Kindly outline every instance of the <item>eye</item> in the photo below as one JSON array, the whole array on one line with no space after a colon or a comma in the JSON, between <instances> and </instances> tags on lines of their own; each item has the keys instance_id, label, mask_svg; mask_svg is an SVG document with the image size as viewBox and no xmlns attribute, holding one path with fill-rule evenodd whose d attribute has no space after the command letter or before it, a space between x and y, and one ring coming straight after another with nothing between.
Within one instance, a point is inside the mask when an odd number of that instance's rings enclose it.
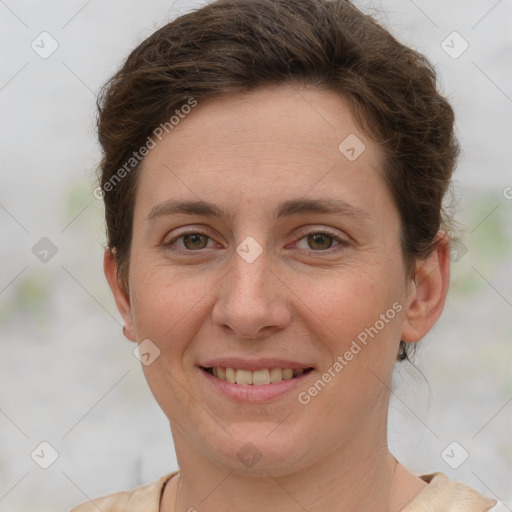
<instances>
[{"instance_id":1,"label":"eye","mask_svg":"<svg viewBox=\"0 0 512 512\"><path fill-rule=\"evenodd\" d=\"M164 247L176 252L193 252L193 251L207 248L208 240L211 240L209 236L199 231L189 231L181 234L163 243ZM183 246L175 246L175 243L182 238Z\"/></svg>"},{"instance_id":2,"label":"eye","mask_svg":"<svg viewBox=\"0 0 512 512\"><path fill-rule=\"evenodd\" d=\"M325 231L315 231L306 235L299 239L298 243L302 240L306 240L307 247L298 247L302 250L312 250L315 252L335 252L349 245L349 242L337 236ZM327 251L333 247L333 242L338 242L334 250Z\"/></svg>"},{"instance_id":3,"label":"eye","mask_svg":"<svg viewBox=\"0 0 512 512\"><path fill-rule=\"evenodd\" d=\"M334 253L350 245L348 241L326 231L313 231L300 238L297 243L299 250L303 251L324 252ZM162 244L165 248L175 252L197 252L203 249L213 248L208 246L208 242L213 240L205 233L196 230L183 233L172 238ZM298 245L302 240L306 240L307 247L301 247ZM175 244L181 240L183 245ZM333 245L336 241L338 245Z\"/></svg>"}]
</instances>

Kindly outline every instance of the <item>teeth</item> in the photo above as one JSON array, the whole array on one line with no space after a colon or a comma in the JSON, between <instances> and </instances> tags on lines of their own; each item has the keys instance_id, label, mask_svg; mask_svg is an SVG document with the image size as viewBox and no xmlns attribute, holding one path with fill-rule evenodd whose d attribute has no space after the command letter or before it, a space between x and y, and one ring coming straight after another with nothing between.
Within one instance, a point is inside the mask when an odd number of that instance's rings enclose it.
<instances>
[{"instance_id":1,"label":"teeth","mask_svg":"<svg viewBox=\"0 0 512 512\"><path fill-rule=\"evenodd\" d=\"M264 369L253 371L230 368L215 367L210 369L211 373L222 380L225 380L231 383L250 385L264 385L281 381L282 380L288 380L303 374L305 370L303 369L295 369L287 368L283 369L279 368Z\"/></svg>"},{"instance_id":2,"label":"teeth","mask_svg":"<svg viewBox=\"0 0 512 512\"><path fill-rule=\"evenodd\" d=\"M260 370L252 372L252 384L255 385L262 385L269 384L270 382L270 373L268 369L262 369L264 370Z\"/></svg>"},{"instance_id":3,"label":"teeth","mask_svg":"<svg viewBox=\"0 0 512 512\"><path fill-rule=\"evenodd\" d=\"M270 370L270 380L273 384L273 382L278 382L282 380L282 369L280 368L274 368Z\"/></svg>"},{"instance_id":4,"label":"teeth","mask_svg":"<svg viewBox=\"0 0 512 512\"><path fill-rule=\"evenodd\" d=\"M232 368L226 368L225 376L227 381L231 383L235 383L236 382L235 375L235 370Z\"/></svg>"},{"instance_id":5,"label":"teeth","mask_svg":"<svg viewBox=\"0 0 512 512\"><path fill-rule=\"evenodd\" d=\"M284 368L282 375L283 380L291 379L293 376L293 370L289 368L285 369Z\"/></svg>"},{"instance_id":6,"label":"teeth","mask_svg":"<svg viewBox=\"0 0 512 512\"><path fill-rule=\"evenodd\" d=\"M253 382L253 372L246 370L237 369L236 371L236 375L235 379L237 384L252 384Z\"/></svg>"}]
</instances>

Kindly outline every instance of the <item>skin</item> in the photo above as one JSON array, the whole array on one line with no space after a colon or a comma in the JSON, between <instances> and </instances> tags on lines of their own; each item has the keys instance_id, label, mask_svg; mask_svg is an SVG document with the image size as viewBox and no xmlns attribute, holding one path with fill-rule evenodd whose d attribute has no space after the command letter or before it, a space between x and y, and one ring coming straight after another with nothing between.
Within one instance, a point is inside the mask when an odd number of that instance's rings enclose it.
<instances>
[{"instance_id":1,"label":"skin","mask_svg":"<svg viewBox=\"0 0 512 512\"><path fill-rule=\"evenodd\" d=\"M280 85L203 101L144 158L135 204L128 291L121 286L112 251L105 251L104 270L125 324L124 333L134 343L149 339L161 350L159 358L143 369L153 395L169 419L181 473L165 489L160 509L165 512L235 510L260 511L263 502L268 510L293 511L399 511L427 484L397 463L388 451L386 428L392 371L401 339L412 343L424 337L442 313L449 279L448 239L440 231L438 245L429 258L418 262L415 278L407 279L399 243L400 217L381 173L382 153L356 125L344 98L315 88ZM316 368L298 390L266 403L239 403L214 391L197 366L199 362L218 355L291 358ZM297 392L307 390L349 347L358 334L374 324L396 302L403 308L308 404L298 403ZM274 219L273 208L284 199L341 199L365 214L355 215L310 212ZM220 218L180 213L147 219L154 207L170 199L208 201L231 213L231 218ZM355 134L367 147L352 163L337 148L349 134ZM262 247L262 253L250 264L237 254L236 247L249 235ZM255 446L262 458L252 467L245 467L236 454L249 441ZM176 254L163 245L183 233L186 227L208 235L191 240L179 238L172 243L183 251ZM308 236L324 230L339 238L319 238Z\"/></svg>"}]
</instances>

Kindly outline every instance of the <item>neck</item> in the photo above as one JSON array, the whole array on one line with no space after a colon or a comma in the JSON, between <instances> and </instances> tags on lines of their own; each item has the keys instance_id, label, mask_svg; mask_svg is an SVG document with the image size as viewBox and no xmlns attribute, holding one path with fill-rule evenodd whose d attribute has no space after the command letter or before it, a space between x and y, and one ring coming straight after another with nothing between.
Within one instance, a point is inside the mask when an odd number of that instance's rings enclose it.
<instances>
[{"instance_id":1,"label":"neck","mask_svg":"<svg viewBox=\"0 0 512 512\"><path fill-rule=\"evenodd\" d=\"M264 471L255 476L237 473L223 466L218 465L193 450L184 439L175 439L175 446L186 446L186 450L177 452L180 469L179 477L176 483L165 490L161 508L161 512L188 512L192 511L213 512L220 510L243 510L249 512L261 511L261 503L265 504L266 509L284 512L294 512L298 510L343 512L355 510L373 512L399 512L421 489L426 484L400 466L388 451L386 441L375 442L360 436L357 443L353 441L334 450L315 464L277 477L270 471Z\"/></svg>"}]
</instances>

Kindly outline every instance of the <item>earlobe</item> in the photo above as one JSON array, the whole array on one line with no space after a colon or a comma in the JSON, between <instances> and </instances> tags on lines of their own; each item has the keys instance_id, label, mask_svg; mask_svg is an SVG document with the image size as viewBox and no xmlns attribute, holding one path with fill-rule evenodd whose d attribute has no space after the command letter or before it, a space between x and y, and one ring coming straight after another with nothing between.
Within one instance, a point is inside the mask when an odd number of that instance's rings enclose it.
<instances>
[{"instance_id":1,"label":"earlobe","mask_svg":"<svg viewBox=\"0 0 512 512\"><path fill-rule=\"evenodd\" d=\"M132 315L129 292L121 282L119 278L119 270L116 258L114 253L114 249L107 248L104 253L104 273L114 297L118 309L123 319L124 324L123 331L125 337L131 341L136 342L136 338Z\"/></svg>"},{"instance_id":2,"label":"earlobe","mask_svg":"<svg viewBox=\"0 0 512 512\"><path fill-rule=\"evenodd\" d=\"M407 342L415 342L420 340L428 333L440 316L444 307L450 279L449 239L444 232L440 231L437 236L436 246L430 255L426 259L417 261L415 279L408 296L404 322L401 339Z\"/></svg>"}]
</instances>

